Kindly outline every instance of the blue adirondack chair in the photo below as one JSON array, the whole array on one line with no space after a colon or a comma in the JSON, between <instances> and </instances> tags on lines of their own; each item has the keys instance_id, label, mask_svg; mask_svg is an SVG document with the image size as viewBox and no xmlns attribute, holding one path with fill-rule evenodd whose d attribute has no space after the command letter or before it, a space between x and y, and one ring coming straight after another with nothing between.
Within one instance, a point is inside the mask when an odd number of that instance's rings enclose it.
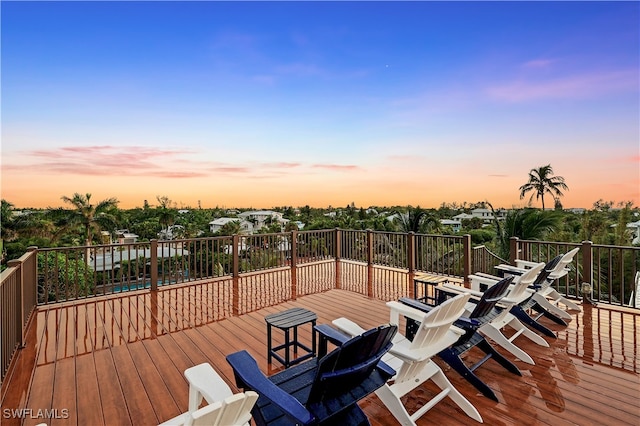
<instances>
[{"instance_id":1,"label":"blue adirondack chair","mask_svg":"<svg viewBox=\"0 0 640 426\"><path fill-rule=\"evenodd\" d=\"M227 360L232 366L238 387L257 392L260 397L252 411L253 418L257 425L368 425L369 421L359 406L357 402L385 384L395 374L394 370L381 361L382 356L392 347L392 339L397 331L397 326L389 324L372 329L360 336L352 338L322 358L315 358L268 377L260 371L255 360L247 351L240 351L227 356Z\"/></svg>"}]
</instances>

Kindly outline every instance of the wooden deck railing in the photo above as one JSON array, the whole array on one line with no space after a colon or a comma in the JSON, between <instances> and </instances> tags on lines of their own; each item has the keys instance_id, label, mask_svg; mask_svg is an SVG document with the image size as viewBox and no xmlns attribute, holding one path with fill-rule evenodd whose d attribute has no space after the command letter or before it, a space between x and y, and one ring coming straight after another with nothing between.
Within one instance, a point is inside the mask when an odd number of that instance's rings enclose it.
<instances>
[{"instance_id":1,"label":"wooden deck railing","mask_svg":"<svg viewBox=\"0 0 640 426\"><path fill-rule=\"evenodd\" d=\"M307 295L335 288L348 290L384 300L413 295L413 275L418 272L461 278L475 272L493 272L493 266L504 261L483 247L472 248L470 236L447 236L333 229L244 236L218 237L126 244L37 249L33 248L18 260L11 261L0 282L1 366L3 378L15 348L24 345L22 331L34 306L147 289L151 290L206 281L210 282L205 294L198 296L209 300L219 318L242 314ZM593 299L602 303L629 306L634 274L640 269L640 248L552 242L511 240L511 263L517 258L535 261L546 261L577 246L582 248L572 265L570 273L558 283L559 291L570 297L581 297L582 282L593 283Z\"/></svg>"},{"instance_id":2,"label":"wooden deck railing","mask_svg":"<svg viewBox=\"0 0 640 426\"><path fill-rule=\"evenodd\" d=\"M569 268L569 273L558 282L557 290L566 296L580 298L582 294L583 283L588 283L589 295L594 301L621 306L628 306L639 308L631 298L632 293L636 290L634 280L636 274L640 269L640 247L634 246L621 246L599 245L586 241L580 244L572 243L520 240L514 237L511 241L511 255L510 264L514 262L516 258L532 261L545 262L554 257L577 247L581 247Z\"/></svg>"},{"instance_id":3,"label":"wooden deck railing","mask_svg":"<svg viewBox=\"0 0 640 426\"><path fill-rule=\"evenodd\" d=\"M24 347L24 330L37 301L35 289L36 254L36 247L31 247L28 252L18 259L9 261L8 266L0 275L0 383L2 382L9 367L13 354L17 348Z\"/></svg>"}]
</instances>

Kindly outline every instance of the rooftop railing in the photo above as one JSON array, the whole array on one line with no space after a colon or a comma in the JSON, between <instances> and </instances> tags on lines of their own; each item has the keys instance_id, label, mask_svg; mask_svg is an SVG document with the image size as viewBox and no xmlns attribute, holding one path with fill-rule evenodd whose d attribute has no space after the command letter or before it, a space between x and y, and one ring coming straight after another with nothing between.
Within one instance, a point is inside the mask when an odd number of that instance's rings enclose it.
<instances>
[{"instance_id":1,"label":"rooftop railing","mask_svg":"<svg viewBox=\"0 0 640 426\"><path fill-rule=\"evenodd\" d=\"M420 272L463 279L474 272L494 273L494 266L505 262L483 246L472 248L470 235L450 236L333 229L270 234L242 235L127 244L32 249L19 259L10 262L0 281L1 356L0 367L3 379L15 349L24 345L23 330L35 305L45 305L136 291L147 291L210 281L206 294L197 295L215 310L215 320L242 314L295 299L299 296L340 288L384 300L414 296L413 277ZM587 241L581 244L519 240L515 237L511 242L512 264L516 258L544 262L577 246L582 249L570 267L570 273L557 284L558 290L568 297L581 298L582 282L591 283L593 300L614 305L637 307L631 299L634 275L640 268L640 247L597 246Z\"/></svg>"}]
</instances>

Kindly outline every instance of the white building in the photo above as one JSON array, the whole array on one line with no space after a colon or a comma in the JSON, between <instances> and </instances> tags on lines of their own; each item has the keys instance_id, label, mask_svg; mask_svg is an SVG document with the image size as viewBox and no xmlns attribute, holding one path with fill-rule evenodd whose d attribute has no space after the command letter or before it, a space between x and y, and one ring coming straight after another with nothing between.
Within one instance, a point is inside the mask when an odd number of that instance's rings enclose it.
<instances>
[{"instance_id":1,"label":"white building","mask_svg":"<svg viewBox=\"0 0 640 426\"><path fill-rule=\"evenodd\" d=\"M115 242L115 243L122 244L129 244L136 243L139 236L136 234L132 233L127 229L122 229L120 230L116 230L115 235L116 233Z\"/></svg>"},{"instance_id":2,"label":"white building","mask_svg":"<svg viewBox=\"0 0 640 426\"><path fill-rule=\"evenodd\" d=\"M238 214L238 217L253 224L253 230L256 231L261 229L271 223L279 223L282 228L290 221L283 218L283 213L273 211L269 210L259 210L257 211L249 211Z\"/></svg>"},{"instance_id":3,"label":"white building","mask_svg":"<svg viewBox=\"0 0 640 426\"><path fill-rule=\"evenodd\" d=\"M460 220L452 219L440 219L440 221L441 225L446 226L450 226L454 232L458 233L461 229L461 222Z\"/></svg>"},{"instance_id":4,"label":"white building","mask_svg":"<svg viewBox=\"0 0 640 426\"><path fill-rule=\"evenodd\" d=\"M247 234L251 234L255 228L251 222L238 218L234 218L222 217L209 222L210 230L211 233L215 233L219 231L222 227L231 222L239 222L240 226L241 233Z\"/></svg>"}]
</instances>

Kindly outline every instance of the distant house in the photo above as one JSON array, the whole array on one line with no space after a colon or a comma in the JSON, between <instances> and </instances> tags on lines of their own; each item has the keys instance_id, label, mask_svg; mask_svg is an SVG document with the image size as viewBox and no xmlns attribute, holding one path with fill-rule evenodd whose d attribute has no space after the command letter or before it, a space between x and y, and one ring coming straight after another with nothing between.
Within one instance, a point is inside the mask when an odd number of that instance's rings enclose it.
<instances>
[{"instance_id":1,"label":"distant house","mask_svg":"<svg viewBox=\"0 0 640 426\"><path fill-rule=\"evenodd\" d=\"M584 208L568 208L570 209L566 209L566 211L576 214L581 214L585 212L587 210Z\"/></svg>"},{"instance_id":2,"label":"distant house","mask_svg":"<svg viewBox=\"0 0 640 426\"><path fill-rule=\"evenodd\" d=\"M627 223L627 228L631 231L632 235L632 244L636 245L640 243L640 221L636 221L636 222Z\"/></svg>"},{"instance_id":3,"label":"distant house","mask_svg":"<svg viewBox=\"0 0 640 426\"><path fill-rule=\"evenodd\" d=\"M482 208L476 208L471 211L472 218L473 217L482 218L484 223L488 223L492 222L495 218L492 211L488 209Z\"/></svg>"},{"instance_id":4,"label":"distant house","mask_svg":"<svg viewBox=\"0 0 640 426\"><path fill-rule=\"evenodd\" d=\"M441 226L442 225L451 227L453 231L457 233L461 230L461 222L460 220L452 219L440 219Z\"/></svg>"},{"instance_id":5,"label":"distant house","mask_svg":"<svg viewBox=\"0 0 640 426\"><path fill-rule=\"evenodd\" d=\"M98 272L110 272L119 269L122 261L134 261L143 257L147 262L151 257L151 248L129 247L116 250L105 250L96 253L95 259L91 258L91 266ZM156 250L156 255L158 259L173 258L177 256L189 256L189 251L183 248L180 243L170 243L172 246L159 245Z\"/></svg>"},{"instance_id":6,"label":"distant house","mask_svg":"<svg viewBox=\"0 0 640 426\"><path fill-rule=\"evenodd\" d=\"M250 234L253 232L254 228L252 223L238 218L234 218L222 217L224 218L219 218L209 222L210 230L211 233L215 233L219 231L222 227L231 222L239 222L240 226L241 232L245 234Z\"/></svg>"},{"instance_id":7,"label":"distant house","mask_svg":"<svg viewBox=\"0 0 640 426\"><path fill-rule=\"evenodd\" d=\"M461 213L452 217L453 220L463 220L470 219L474 218L474 216L470 214L465 213Z\"/></svg>"},{"instance_id":8,"label":"distant house","mask_svg":"<svg viewBox=\"0 0 640 426\"><path fill-rule=\"evenodd\" d=\"M157 234L160 240L172 240L177 238L181 238L184 234L184 226L180 225L172 225L162 230Z\"/></svg>"},{"instance_id":9,"label":"distant house","mask_svg":"<svg viewBox=\"0 0 640 426\"><path fill-rule=\"evenodd\" d=\"M136 234L132 233L127 229L122 229L120 230L116 230L115 235L116 233L116 243L121 244L129 244L136 243L139 236Z\"/></svg>"},{"instance_id":10,"label":"distant house","mask_svg":"<svg viewBox=\"0 0 640 426\"><path fill-rule=\"evenodd\" d=\"M238 217L244 220L253 224L253 230L256 231L261 229L271 223L278 223L281 227L287 224L289 220L283 218L283 213L269 210L259 210L257 211L249 211L238 214Z\"/></svg>"}]
</instances>

